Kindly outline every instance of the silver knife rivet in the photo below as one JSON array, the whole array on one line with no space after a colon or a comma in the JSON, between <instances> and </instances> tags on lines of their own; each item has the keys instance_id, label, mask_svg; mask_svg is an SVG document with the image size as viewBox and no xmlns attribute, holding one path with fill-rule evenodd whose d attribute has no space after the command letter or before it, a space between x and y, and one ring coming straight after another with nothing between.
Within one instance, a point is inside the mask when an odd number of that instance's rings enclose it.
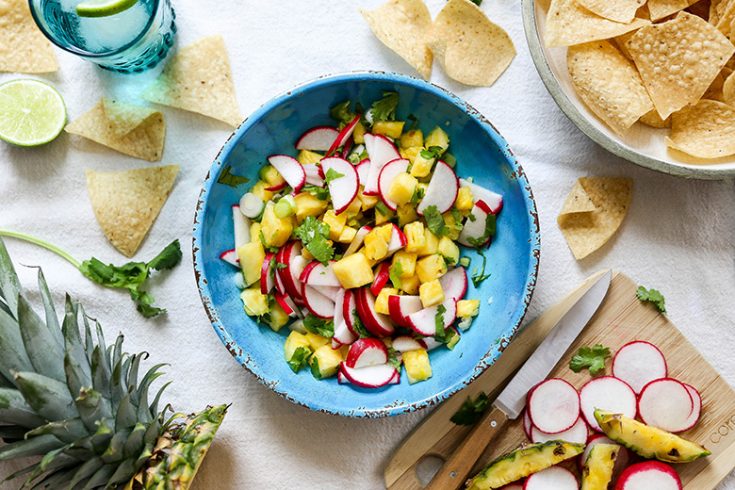
<instances>
[{"instance_id":1,"label":"silver knife rivet","mask_svg":"<svg viewBox=\"0 0 735 490\"><path fill-rule=\"evenodd\" d=\"M493 429L494 428L497 426L497 422L494 420L493 419L490 423L490 425Z\"/></svg>"},{"instance_id":2,"label":"silver knife rivet","mask_svg":"<svg viewBox=\"0 0 735 490\"><path fill-rule=\"evenodd\" d=\"M449 472L451 473L449 474L451 478L456 478L457 474L455 471L451 471L453 472Z\"/></svg>"}]
</instances>

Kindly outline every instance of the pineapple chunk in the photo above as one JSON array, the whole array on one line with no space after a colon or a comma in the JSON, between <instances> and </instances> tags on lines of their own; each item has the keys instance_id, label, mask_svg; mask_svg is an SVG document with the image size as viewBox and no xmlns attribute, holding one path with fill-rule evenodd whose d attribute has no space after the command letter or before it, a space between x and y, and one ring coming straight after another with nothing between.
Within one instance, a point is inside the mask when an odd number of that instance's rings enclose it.
<instances>
[{"instance_id":1,"label":"pineapple chunk","mask_svg":"<svg viewBox=\"0 0 735 490\"><path fill-rule=\"evenodd\" d=\"M372 268L366 256L361 253L356 253L341 259L333 264L333 270L343 288L348 289L355 288L372 283L374 277Z\"/></svg>"},{"instance_id":2,"label":"pineapple chunk","mask_svg":"<svg viewBox=\"0 0 735 490\"><path fill-rule=\"evenodd\" d=\"M328 344L330 342L327 338L317 334L308 332L304 335L309 343L309 344L313 351L315 351L321 347Z\"/></svg>"},{"instance_id":3,"label":"pineapple chunk","mask_svg":"<svg viewBox=\"0 0 735 490\"><path fill-rule=\"evenodd\" d=\"M478 315L480 305L480 301L476 299L472 299L468 300L459 300L457 303L457 316L461 318L470 318Z\"/></svg>"},{"instance_id":4,"label":"pineapple chunk","mask_svg":"<svg viewBox=\"0 0 735 490\"><path fill-rule=\"evenodd\" d=\"M347 208L342 212L349 218L357 216L360 212L362 207L362 203L358 197L356 196Z\"/></svg>"},{"instance_id":5,"label":"pineapple chunk","mask_svg":"<svg viewBox=\"0 0 735 490\"><path fill-rule=\"evenodd\" d=\"M456 209L463 211L468 211L472 209L474 205L474 198L471 189L468 187L461 187L458 192L458 195L455 204Z\"/></svg>"},{"instance_id":6,"label":"pineapple chunk","mask_svg":"<svg viewBox=\"0 0 735 490\"><path fill-rule=\"evenodd\" d=\"M424 148L420 146L415 147L407 148L399 148L399 152L402 158L409 160L411 163L414 162L417 157Z\"/></svg>"},{"instance_id":7,"label":"pineapple chunk","mask_svg":"<svg viewBox=\"0 0 735 490\"><path fill-rule=\"evenodd\" d=\"M282 308L277 302L272 305L269 317L265 321L273 331L277 332L284 326L289 322L289 316Z\"/></svg>"},{"instance_id":8,"label":"pineapple chunk","mask_svg":"<svg viewBox=\"0 0 735 490\"><path fill-rule=\"evenodd\" d=\"M422 305L426 308L437 305L443 302L445 298L444 292L438 278L429 282L426 282L420 285L419 292L420 298Z\"/></svg>"},{"instance_id":9,"label":"pineapple chunk","mask_svg":"<svg viewBox=\"0 0 735 490\"><path fill-rule=\"evenodd\" d=\"M264 202L268 202L272 200L274 193L270 191L266 190L266 188L271 186L265 182L261 180L256 183L252 188L250 192L254 194L258 197Z\"/></svg>"},{"instance_id":10,"label":"pineapple chunk","mask_svg":"<svg viewBox=\"0 0 735 490\"><path fill-rule=\"evenodd\" d=\"M348 244L352 242L357 233L357 229L353 228L354 227L345 226L336 241L340 243L344 243Z\"/></svg>"},{"instance_id":11,"label":"pineapple chunk","mask_svg":"<svg viewBox=\"0 0 735 490\"><path fill-rule=\"evenodd\" d=\"M336 375L339 366L343 359L339 350L332 349L330 345L323 345L316 350L309 361L313 376L318 379L324 379Z\"/></svg>"},{"instance_id":12,"label":"pineapple chunk","mask_svg":"<svg viewBox=\"0 0 735 490\"><path fill-rule=\"evenodd\" d=\"M398 205L403 205L410 202L418 183L416 178L407 173L401 173L396 176L393 182L392 182L388 191L388 197Z\"/></svg>"},{"instance_id":13,"label":"pineapple chunk","mask_svg":"<svg viewBox=\"0 0 735 490\"><path fill-rule=\"evenodd\" d=\"M392 265L395 266L399 263L400 271L400 278L404 279L415 275L417 256L415 253L407 252L403 250L400 250L394 254L392 260Z\"/></svg>"},{"instance_id":14,"label":"pineapple chunk","mask_svg":"<svg viewBox=\"0 0 735 490\"><path fill-rule=\"evenodd\" d=\"M420 178L428 176L430 173L434 163L434 158L423 156L420 151L413 160L410 173L415 177Z\"/></svg>"},{"instance_id":15,"label":"pineapple chunk","mask_svg":"<svg viewBox=\"0 0 735 490\"><path fill-rule=\"evenodd\" d=\"M276 216L274 210L275 206L270 202L265 208L261 222L263 237L267 246L272 247L279 247L285 244L289 239L293 230L293 225L290 217L282 219Z\"/></svg>"},{"instance_id":16,"label":"pineapple chunk","mask_svg":"<svg viewBox=\"0 0 735 490\"><path fill-rule=\"evenodd\" d=\"M428 353L424 348L415 350L404 352L402 356L409 382L412 384L428 379L433 375Z\"/></svg>"},{"instance_id":17,"label":"pineapple chunk","mask_svg":"<svg viewBox=\"0 0 735 490\"><path fill-rule=\"evenodd\" d=\"M322 214L327 209L328 201L324 201L319 199L310 193L306 192L301 192L295 196L296 210L295 214L298 222L300 223L310 216L316 217Z\"/></svg>"},{"instance_id":18,"label":"pineapple chunk","mask_svg":"<svg viewBox=\"0 0 735 490\"><path fill-rule=\"evenodd\" d=\"M285 181L279 172L271 165L267 165L262 167L259 173L261 179L266 182L270 186L275 186L283 184Z\"/></svg>"},{"instance_id":19,"label":"pineapple chunk","mask_svg":"<svg viewBox=\"0 0 735 490\"><path fill-rule=\"evenodd\" d=\"M452 240L457 240L460 234L462 226L461 221L458 225L454 215L450 212L447 212L442 215L445 223L446 237Z\"/></svg>"},{"instance_id":20,"label":"pineapple chunk","mask_svg":"<svg viewBox=\"0 0 735 490\"><path fill-rule=\"evenodd\" d=\"M361 202L363 212L373 208L377 203L379 199L378 196L374 196L364 195L362 192L358 193L358 197Z\"/></svg>"},{"instance_id":21,"label":"pineapple chunk","mask_svg":"<svg viewBox=\"0 0 735 490\"><path fill-rule=\"evenodd\" d=\"M262 231L262 227L260 223L258 222L253 222L250 227L250 237L251 241L256 241L260 243L260 235Z\"/></svg>"},{"instance_id":22,"label":"pineapple chunk","mask_svg":"<svg viewBox=\"0 0 735 490\"><path fill-rule=\"evenodd\" d=\"M262 294L258 285L257 287L246 289L242 291L240 296L243 303L245 312L250 316L261 316L269 312L268 297Z\"/></svg>"},{"instance_id":23,"label":"pineapple chunk","mask_svg":"<svg viewBox=\"0 0 735 490\"><path fill-rule=\"evenodd\" d=\"M402 227L414 222L418 219L418 215L415 209L415 206L409 203L404 205L399 206L397 210L396 215L398 219L398 225Z\"/></svg>"},{"instance_id":24,"label":"pineapple chunk","mask_svg":"<svg viewBox=\"0 0 735 490\"><path fill-rule=\"evenodd\" d=\"M392 232L392 226L390 225L373 228L366 236L364 240L365 254L368 259L375 260L380 260L387 256L388 252L388 244L389 244Z\"/></svg>"},{"instance_id":25,"label":"pineapple chunk","mask_svg":"<svg viewBox=\"0 0 735 490\"><path fill-rule=\"evenodd\" d=\"M425 256L435 254L438 252L438 246L439 238L435 235L427 228L425 228L424 233L425 240L424 241L424 245L420 249L416 250L419 256Z\"/></svg>"},{"instance_id":26,"label":"pineapple chunk","mask_svg":"<svg viewBox=\"0 0 735 490\"><path fill-rule=\"evenodd\" d=\"M249 243L239 246L237 252L245 284L249 286L257 282L260 278L262 265L265 258L265 253L262 245L259 240L254 240Z\"/></svg>"},{"instance_id":27,"label":"pineapple chunk","mask_svg":"<svg viewBox=\"0 0 735 490\"><path fill-rule=\"evenodd\" d=\"M406 294L413 295L417 294L419 290L420 284L419 279L417 275L413 275L406 278L401 278L401 288Z\"/></svg>"},{"instance_id":28,"label":"pineapple chunk","mask_svg":"<svg viewBox=\"0 0 735 490\"><path fill-rule=\"evenodd\" d=\"M366 128L362 124L360 120L355 127L353 133L353 140L355 144L364 144L365 140L364 141L364 136L366 132Z\"/></svg>"},{"instance_id":29,"label":"pineapple chunk","mask_svg":"<svg viewBox=\"0 0 735 490\"><path fill-rule=\"evenodd\" d=\"M302 247L301 254L301 255L306 261L314 260L315 257L310 253L306 247Z\"/></svg>"},{"instance_id":30,"label":"pineapple chunk","mask_svg":"<svg viewBox=\"0 0 735 490\"><path fill-rule=\"evenodd\" d=\"M444 236L439 240L437 252L442 256L443 256L447 263L452 264L456 264L459 260L460 251L459 248L453 240L446 236Z\"/></svg>"},{"instance_id":31,"label":"pineapple chunk","mask_svg":"<svg viewBox=\"0 0 735 490\"><path fill-rule=\"evenodd\" d=\"M405 132L400 138L400 144L401 148L422 147L424 146L424 139L423 132L419 129L415 129Z\"/></svg>"},{"instance_id":32,"label":"pineapple chunk","mask_svg":"<svg viewBox=\"0 0 735 490\"><path fill-rule=\"evenodd\" d=\"M445 274L447 270L446 264L442 256L434 253L433 255L427 256L419 260L416 267L416 272L421 283L427 283L439 278Z\"/></svg>"},{"instance_id":33,"label":"pineapple chunk","mask_svg":"<svg viewBox=\"0 0 735 490\"><path fill-rule=\"evenodd\" d=\"M313 351L305 335L295 331L292 331L289 335L284 344L284 358L294 372L298 372L307 362L308 358L312 353Z\"/></svg>"},{"instance_id":34,"label":"pineapple chunk","mask_svg":"<svg viewBox=\"0 0 735 490\"><path fill-rule=\"evenodd\" d=\"M375 210L376 225L380 225L384 224L388 222L395 216L394 212L386 207L387 214L383 214L377 207Z\"/></svg>"},{"instance_id":35,"label":"pineapple chunk","mask_svg":"<svg viewBox=\"0 0 735 490\"><path fill-rule=\"evenodd\" d=\"M429 133L425 139L425 144L426 148L437 147L442 148L442 154L448 149L450 142L449 138L446 132L441 128L437 126Z\"/></svg>"},{"instance_id":36,"label":"pineapple chunk","mask_svg":"<svg viewBox=\"0 0 735 490\"><path fill-rule=\"evenodd\" d=\"M307 150L300 150L296 158L302 165L313 164L319 163L324 156L321 154Z\"/></svg>"},{"instance_id":37,"label":"pineapple chunk","mask_svg":"<svg viewBox=\"0 0 735 490\"><path fill-rule=\"evenodd\" d=\"M389 296L394 295L398 295L398 290L393 288L384 287L380 292L377 297L375 301L375 311L382 314L386 315L390 314L388 306L388 300Z\"/></svg>"},{"instance_id":38,"label":"pineapple chunk","mask_svg":"<svg viewBox=\"0 0 735 490\"><path fill-rule=\"evenodd\" d=\"M403 121L375 121L372 127L373 134L378 134L387 136L394 139L399 139L402 133L405 122Z\"/></svg>"},{"instance_id":39,"label":"pineapple chunk","mask_svg":"<svg viewBox=\"0 0 735 490\"><path fill-rule=\"evenodd\" d=\"M613 477L613 471L620 447L616 444L597 444L592 447L587 457L582 470L582 483L581 490L607 490L610 483Z\"/></svg>"},{"instance_id":40,"label":"pineapple chunk","mask_svg":"<svg viewBox=\"0 0 735 490\"><path fill-rule=\"evenodd\" d=\"M356 253L363 255L368 262L371 268L375 266L378 262L378 261L368 258L365 251L365 247L361 247Z\"/></svg>"},{"instance_id":41,"label":"pineapple chunk","mask_svg":"<svg viewBox=\"0 0 735 490\"><path fill-rule=\"evenodd\" d=\"M343 213L339 215L336 215L334 209L328 209L322 217L322 221L328 225L330 230L329 232L329 236L331 240L338 241L343 230L346 224L346 215Z\"/></svg>"},{"instance_id":42,"label":"pineapple chunk","mask_svg":"<svg viewBox=\"0 0 735 490\"><path fill-rule=\"evenodd\" d=\"M419 221L415 221L404 226L403 231L407 239L407 243L405 249L408 252L418 252L424 248L426 241L425 231L423 223Z\"/></svg>"}]
</instances>

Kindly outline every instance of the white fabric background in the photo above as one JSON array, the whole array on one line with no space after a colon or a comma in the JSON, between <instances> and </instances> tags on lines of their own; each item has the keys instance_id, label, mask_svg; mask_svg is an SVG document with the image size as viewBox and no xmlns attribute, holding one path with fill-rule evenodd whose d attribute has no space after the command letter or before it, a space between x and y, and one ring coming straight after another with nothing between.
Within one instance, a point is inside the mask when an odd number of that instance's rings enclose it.
<instances>
[{"instance_id":1,"label":"white fabric background","mask_svg":"<svg viewBox=\"0 0 735 490\"><path fill-rule=\"evenodd\" d=\"M519 53L509 69L492 88L468 88L446 79L437 63L432 81L459 94L486 115L507 139L530 177L541 218L542 246L540 277L528 318L555 302L587 275L603 267L619 268L643 284L659 288L666 296L671 318L729 382L735 386L735 190L733 182L686 181L645 170L611 155L594 144L568 121L546 92L530 60L522 28L519 0L484 0L483 11L510 32ZM173 273L164 276L154 290L155 298L170 310L166 318L144 322L124 293L95 286L58 258L42 250L11 240L6 241L17 264L42 264L58 301L67 290L86 305L87 311L100 318L110 339L120 329L126 334L128 351L149 350L152 362L170 361L167 379L175 379L167 398L180 410L200 409L208 403L229 402L233 404L196 484L196 489L335 489L340 488L373 489L382 487L382 469L391 451L426 412L380 420L350 420L307 411L274 395L234 362L211 329L199 299L191 267L190 244L194 206L207 168L231 130L219 123L185 112L164 108L169 130L162 164L177 163L183 167L173 193L136 258L148 259L174 238L181 239L185 260ZM181 45L206 35L222 33L228 47L243 116L294 85L328 73L368 69L414 72L374 38L357 10L380 1L291 0L271 1L222 0L217 2L174 0ZM125 260L106 241L94 218L85 189L84 169L125 169L149 165L91 143L64 136L44 148L27 150L0 145L0 226L30 232L55 242L81 259L94 256L117 263ZM574 261L556 225L556 215L575 179L584 175L626 175L636 180L632 207L618 235L598 253L582 262ZM110 74L59 50L61 70L49 78L63 93L72 119L94 105L100 96L140 88L139 81ZM30 269L19 269L24 285L35 288L35 275ZM429 5L436 14L444 0L432 0ZM0 474L7 475L13 465L0 465ZM721 487L735 489L735 477ZM0 83L15 76L2 73Z\"/></svg>"}]
</instances>

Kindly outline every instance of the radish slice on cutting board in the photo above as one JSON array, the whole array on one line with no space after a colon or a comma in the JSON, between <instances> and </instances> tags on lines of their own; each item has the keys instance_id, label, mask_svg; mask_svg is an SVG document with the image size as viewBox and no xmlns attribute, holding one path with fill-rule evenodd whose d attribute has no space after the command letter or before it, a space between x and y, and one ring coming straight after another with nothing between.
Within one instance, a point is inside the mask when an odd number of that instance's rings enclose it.
<instances>
[{"instance_id":1,"label":"radish slice on cutting board","mask_svg":"<svg viewBox=\"0 0 735 490\"><path fill-rule=\"evenodd\" d=\"M613 375L629 384L636 394L640 394L644 386L654 380L667 377L668 370L664 355L656 346L646 341L636 340L621 347L615 355L612 364L612 371Z\"/></svg>"},{"instance_id":2,"label":"radish slice on cutting board","mask_svg":"<svg viewBox=\"0 0 735 490\"><path fill-rule=\"evenodd\" d=\"M638 411L643 422L669 432L681 432L688 429L690 425L689 419L694 407L694 402L690 393L683 383L671 378L664 378L650 382L643 388L638 401Z\"/></svg>"},{"instance_id":3,"label":"radish slice on cutting board","mask_svg":"<svg viewBox=\"0 0 735 490\"><path fill-rule=\"evenodd\" d=\"M578 490L578 480L568 469L558 466L553 466L527 477L523 487L524 490Z\"/></svg>"},{"instance_id":4,"label":"radish slice on cutting board","mask_svg":"<svg viewBox=\"0 0 735 490\"><path fill-rule=\"evenodd\" d=\"M532 439L532 430L533 426L527 409L524 410L523 421L523 426L524 432L527 438L530 440Z\"/></svg>"},{"instance_id":5,"label":"radish slice on cutting board","mask_svg":"<svg viewBox=\"0 0 735 490\"><path fill-rule=\"evenodd\" d=\"M630 418L635 418L637 411L636 397L632 388L626 382L611 376L602 376L588 381L579 391L582 415L587 423L596 431L602 431L594 416L595 408L615 413L619 413Z\"/></svg>"},{"instance_id":6,"label":"radish slice on cutting board","mask_svg":"<svg viewBox=\"0 0 735 490\"><path fill-rule=\"evenodd\" d=\"M299 150L322 151L328 151L333 143L339 135L339 131L332 127L322 126L318 126L306 131L297 141L295 147Z\"/></svg>"},{"instance_id":7,"label":"radish slice on cutting board","mask_svg":"<svg viewBox=\"0 0 735 490\"><path fill-rule=\"evenodd\" d=\"M702 399L700 394L698 390L692 386L685 383L684 386L688 391L691 396L693 401L693 408L689 418L687 422L688 424L687 428L683 430L688 430L692 428L697 424L699 420L701 415L702 405Z\"/></svg>"},{"instance_id":8,"label":"radish slice on cutting board","mask_svg":"<svg viewBox=\"0 0 735 490\"><path fill-rule=\"evenodd\" d=\"M658 461L644 461L630 466L621 474L615 486L615 490L682 490L682 483L678 474L671 466Z\"/></svg>"},{"instance_id":9,"label":"radish slice on cutting board","mask_svg":"<svg viewBox=\"0 0 735 490\"><path fill-rule=\"evenodd\" d=\"M536 427L531 426L531 436L530 438L533 443L541 443L556 440L561 440L573 443L581 444L585 444L588 438L589 431L586 422L580 417L574 425L568 430L554 434L548 434L543 432Z\"/></svg>"},{"instance_id":10,"label":"radish slice on cutting board","mask_svg":"<svg viewBox=\"0 0 735 490\"><path fill-rule=\"evenodd\" d=\"M528 411L533 425L540 430L549 434L556 434L571 429L579 419L580 413L580 398L575 388L565 380L558 378L551 378L536 385L528 394Z\"/></svg>"}]
</instances>

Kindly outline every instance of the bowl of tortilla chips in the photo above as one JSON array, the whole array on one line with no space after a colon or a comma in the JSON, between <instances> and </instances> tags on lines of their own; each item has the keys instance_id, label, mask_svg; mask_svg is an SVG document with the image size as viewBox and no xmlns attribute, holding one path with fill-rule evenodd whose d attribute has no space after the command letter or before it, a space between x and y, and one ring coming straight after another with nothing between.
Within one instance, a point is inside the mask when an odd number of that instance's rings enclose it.
<instances>
[{"instance_id":1,"label":"bowl of tortilla chips","mask_svg":"<svg viewBox=\"0 0 735 490\"><path fill-rule=\"evenodd\" d=\"M534 63L546 87L563 112L589 137L611 152L641 166L674 175L703 179L722 179L735 176L735 46L735 0L682 0L674 2L667 0L523 0L524 27Z\"/></svg>"}]
</instances>

